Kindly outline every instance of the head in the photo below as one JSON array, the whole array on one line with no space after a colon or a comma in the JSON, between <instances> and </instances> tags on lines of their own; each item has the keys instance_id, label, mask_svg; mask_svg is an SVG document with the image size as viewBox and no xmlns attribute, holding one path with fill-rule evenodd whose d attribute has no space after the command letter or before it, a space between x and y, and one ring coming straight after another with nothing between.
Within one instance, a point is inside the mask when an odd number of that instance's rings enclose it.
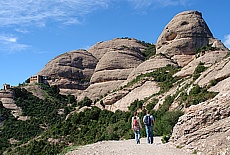
<instances>
[{"instance_id":1,"label":"head","mask_svg":"<svg viewBox=\"0 0 230 155\"><path fill-rule=\"evenodd\" d=\"M147 109L146 114L150 114L150 111L148 110Z\"/></svg>"},{"instance_id":2,"label":"head","mask_svg":"<svg viewBox=\"0 0 230 155\"><path fill-rule=\"evenodd\" d=\"M134 112L134 116L137 116L139 114L136 112Z\"/></svg>"}]
</instances>

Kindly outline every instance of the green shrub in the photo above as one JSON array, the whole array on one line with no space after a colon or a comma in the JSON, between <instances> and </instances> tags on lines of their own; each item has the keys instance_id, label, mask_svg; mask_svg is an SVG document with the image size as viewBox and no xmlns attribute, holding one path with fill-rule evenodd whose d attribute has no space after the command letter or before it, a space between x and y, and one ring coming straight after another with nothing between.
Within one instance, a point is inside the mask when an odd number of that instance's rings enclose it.
<instances>
[{"instance_id":1,"label":"green shrub","mask_svg":"<svg viewBox=\"0 0 230 155\"><path fill-rule=\"evenodd\" d=\"M200 62L196 68L193 74L193 80L195 80L199 78L202 72L204 72L207 68L203 65L205 64Z\"/></svg>"},{"instance_id":2,"label":"green shrub","mask_svg":"<svg viewBox=\"0 0 230 155\"><path fill-rule=\"evenodd\" d=\"M215 92L211 92L207 91L207 88L202 88L198 86L200 85L194 85L194 86L189 93L190 94L186 96L182 102L186 103L185 104L185 107L188 107L192 105L196 105L207 100L212 98L216 96L218 94Z\"/></svg>"},{"instance_id":3,"label":"green shrub","mask_svg":"<svg viewBox=\"0 0 230 155\"><path fill-rule=\"evenodd\" d=\"M210 81L210 86L214 86L219 82L215 79L214 79Z\"/></svg>"},{"instance_id":4,"label":"green shrub","mask_svg":"<svg viewBox=\"0 0 230 155\"><path fill-rule=\"evenodd\" d=\"M88 106L88 107L92 105L91 104L94 102L92 100L87 97L83 97L85 98L81 101L77 103L77 107L78 105L81 109L81 107Z\"/></svg>"},{"instance_id":5,"label":"green shrub","mask_svg":"<svg viewBox=\"0 0 230 155\"><path fill-rule=\"evenodd\" d=\"M159 83L159 85L161 88L160 93L163 93L169 90L173 85L173 83L174 83L180 79L177 77L173 77L173 76L178 70L178 68L173 67L175 66L168 65L165 67L156 69L155 71L149 73L143 74L142 74L138 76L126 85L125 87L128 87L140 81L146 77L153 78L154 78L155 81Z\"/></svg>"},{"instance_id":6,"label":"green shrub","mask_svg":"<svg viewBox=\"0 0 230 155\"><path fill-rule=\"evenodd\" d=\"M196 53L201 53L207 51L213 51L218 50L220 49L216 47L212 47L212 44L207 44L207 46L202 46L204 47L198 48L196 49Z\"/></svg>"},{"instance_id":7,"label":"green shrub","mask_svg":"<svg viewBox=\"0 0 230 155\"><path fill-rule=\"evenodd\" d=\"M142 52L142 53L145 58L145 60L147 60L152 56L156 54L156 48L154 44L147 44L147 48L143 51Z\"/></svg>"},{"instance_id":8,"label":"green shrub","mask_svg":"<svg viewBox=\"0 0 230 155\"><path fill-rule=\"evenodd\" d=\"M171 136L170 134L165 134L163 135L161 140L163 144L168 143Z\"/></svg>"},{"instance_id":9,"label":"green shrub","mask_svg":"<svg viewBox=\"0 0 230 155\"><path fill-rule=\"evenodd\" d=\"M155 99L151 100L153 101L151 102L146 105L146 109L150 111L153 109L158 102L158 99L153 98Z\"/></svg>"},{"instance_id":10,"label":"green shrub","mask_svg":"<svg viewBox=\"0 0 230 155\"><path fill-rule=\"evenodd\" d=\"M142 109L142 108L144 101L142 100L137 100L139 99L136 100L130 104L131 105L127 108L132 112L134 112L138 110L138 109Z\"/></svg>"},{"instance_id":11,"label":"green shrub","mask_svg":"<svg viewBox=\"0 0 230 155\"><path fill-rule=\"evenodd\" d=\"M180 116L183 115L183 112L176 110L178 111L168 111L165 113L160 113L160 116L158 113L158 115L156 114L154 126L154 134L157 136L167 135L171 135L174 125L176 124Z\"/></svg>"}]
</instances>

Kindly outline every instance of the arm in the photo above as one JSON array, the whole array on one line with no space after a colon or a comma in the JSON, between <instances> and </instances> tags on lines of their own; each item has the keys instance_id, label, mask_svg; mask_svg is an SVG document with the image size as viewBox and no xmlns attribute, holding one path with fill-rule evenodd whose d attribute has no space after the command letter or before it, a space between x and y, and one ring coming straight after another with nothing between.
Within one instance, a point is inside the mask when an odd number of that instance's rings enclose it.
<instances>
[{"instance_id":1,"label":"arm","mask_svg":"<svg viewBox=\"0 0 230 155\"><path fill-rule=\"evenodd\" d=\"M134 118L132 116L131 125L131 129L133 129L133 120Z\"/></svg>"},{"instance_id":2,"label":"arm","mask_svg":"<svg viewBox=\"0 0 230 155\"><path fill-rule=\"evenodd\" d=\"M142 121L144 122L146 116L144 116Z\"/></svg>"},{"instance_id":3,"label":"arm","mask_svg":"<svg viewBox=\"0 0 230 155\"><path fill-rule=\"evenodd\" d=\"M139 118L138 121L140 128L142 128L142 126Z\"/></svg>"},{"instance_id":4,"label":"arm","mask_svg":"<svg viewBox=\"0 0 230 155\"><path fill-rule=\"evenodd\" d=\"M151 121L152 119L152 124L154 124L154 117L152 115Z\"/></svg>"}]
</instances>

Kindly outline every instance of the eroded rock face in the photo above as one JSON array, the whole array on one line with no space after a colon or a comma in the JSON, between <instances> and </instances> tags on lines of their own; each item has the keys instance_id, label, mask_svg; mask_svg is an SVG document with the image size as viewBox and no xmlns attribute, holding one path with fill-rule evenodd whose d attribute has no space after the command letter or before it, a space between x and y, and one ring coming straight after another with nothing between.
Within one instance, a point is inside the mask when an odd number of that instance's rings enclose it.
<instances>
[{"instance_id":1,"label":"eroded rock face","mask_svg":"<svg viewBox=\"0 0 230 155\"><path fill-rule=\"evenodd\" d=\"M121 80L126 80L131 71L144 61L144 57L141 55L140 51L132 48L120 47L119 48L115 48L105 54L104 55L99 61L96 67L95 72L91 79L91 83L96 83L108 81Z\"/></svg>"},{"instance_id":2,"label":"eroded rock face","mask_svg":"<svg viewBox=\"0 0 230 155\"><path fill-rule=\"evenodd\" d=\"M171 60L160 54L158 55L152 56L150 59L145 61L138 66L132 71L128 77L128 81L130 81L134 78L141 74L145 74L146 73L151 72L157 69L157 68L161 68L166 66L169 65L177 66L178 65Z\"/></svg>"},{"instance_id":3,"label":"eroded rock face","mask_svg":"<svg viewBox=\"0 0 230 155\"><path fill-rule=\"evenodd\" d=\"M143 100L143 99L159 92L160 91L160 87L158 86L156 82L152 81L147 81L140 86L141 87L136 87L136 88L132 90L131 89L129 93L125 94L124 95L121 99L117 100L114 104L110 105L108 105L107 104L106 109L113 111L117 111L115 110L119 109L123 111L127 111L130 104L136 100Z\"/></svg>"},{"instance_id":4,"label":"eroded rock face","mask_svg":"<svg viewBox=\"0 0 230 155\"><path fill-rule=\"evenodd\" d=\"M20 119L21 116L19 115L22 115L22 111L21 107L18 107L15 103L14 99L15 95L14 97L14 92L11 90L0 90L0 104L4 105L2 106L4 107L12 111L11 112L11 113L15 118Z\"/></svg>"},{"instance_id":5,"label":"eroded rock face","mask_svg":"<svg viewBox=\"0 0 230 155\"><path fill-rule=\"evenodd\" d=\"M124 38L122 39L116 38L114 39L109 41L101 42L98 43L89 48L88 51L91 53L99 60L108 52L114 49L119 48L123 46L124 47L137 49L141 51L145 49L146 47L139 43L139 41L135 39L131 38Z\"/></svg>"},{"instance_id":6,"label":"eroded rock face","mask_svg":"<svg viewBox=\"0 0 230 155\"><path fill-rule=\"evenodd\" d=\"M227 92L218 94L216 97L209 101L204 102L190 107L185 111L185 115L179 118L178 122L174 128L172 136L170 140L172 142L177 146L186 148L191 150L196 151L201 155L214 154L223 154L227 155L229 153L230 143L230 117L229 119L230 113L230 95L229 91Z\"/></svg>"},{"instance_id":7,"label":"eroded rock face","mask_svg":"<svg viewBox=\"0 0 230 155\"><path fill-rule=\"evenodd\" d=\"M213 36L209 28L203 18L201 13L197 11L186 11L176 15L171 21L167 24L162 33L159 37L156 45L157 49L156 50L157 53L162 53L175 60L182 67L189 63L192 60L191 55L194 55L197 48L199 48L203 46L207 46L210 42L210 39L214 37ZM174 58L172 58L178 55L184 55L183 57L184 59L179 58L181 59Z\"/></svg>"},{"instance_id":8,"label":"eroded rock face","mask_svg":"<svg viewBox=\"0 0 230 155\"><path fill-rule=\"evenodd\" d=\"M135 39L114 39L114 40L97 44L88 50L96 56L99 61L96 66L94 73L89 81L91 85L78 96L79 100L87 96L93 100L99 98L103 95L113 90L118 88L128 77L131 72L140 64L144 61L144 57L140 52L146 48Z\"/></svg>"},{"instance_id":9,"label":"eroded rock face","mask_svg":"<svg viewBox=\"0 0 230 155\"><path fill-rule=\"evenodd\" d=\"M98 61L97 60L92 54L84 50L75 50L77 51L68 52L58 56L50 61L38 74L40 75L47 76L51 77L52 80L48 82L52 85L53 84L60 86L59 87L59 88L78 89L83 90L81 89L86 89L89 85L89 83L90 79L94 72L94 70Z\"/></svg>"},{"instance_id":10,"label":"eroded rock face","mask_svg":"<svg viewBox=\"0 0 230 155\"><path fill-rule=\"evenodd\" d=\"M181 71L180 71L175 74L175 76L184 77L191 75L192 75L196 68L199 63L204 63L205 67L209 67L212 66L211 68L215 67L211 65L214 65L216 63L221 62L228 53L228 51L205 51L203 55L199 57L192 60L191 62L181 69ZM212 79L215 74L214 72L212 76L206 76L204 79ZM206 85L209 81L206 80ZM205 84L198 84L203 86ZM203 81L203 79L201 79L199 80ZM215 70L214 68L213 70ZM209 70L208 72L210 72Z\"/></svg>"},{"instance_id":11,"label":"eroded rock face","mask_svg":"<svg viewBox=\"0 0 230 155\"><path fill-rule=\"evenodd\" d=\"M230 72L229 68L230 66L229 58L226 58L207 69L195 82L196 83L201 86L204 87L212 83L210 82L212 81L216 81L217 84L209 89L211 90L209 91L222 92L228 90L229 82Z\"/></svg>"},{"instance_id":12,"label":"eroded rock face","mask_svg":"<svg viewBox=\"0 0 230 155\"><path fill-rule=\"evenodd\" d=\"M122 80L119 80L115 81L103 82L99 83L91 84L87 89L80 93L78 93L80 94L75 96L77 96L77 100L80 101L86 97L86 96L90 98L92 100L98 99L105 94L110 92L110 91L115 89L119 87L124 81Z\"/></svg>"}]
</instances>

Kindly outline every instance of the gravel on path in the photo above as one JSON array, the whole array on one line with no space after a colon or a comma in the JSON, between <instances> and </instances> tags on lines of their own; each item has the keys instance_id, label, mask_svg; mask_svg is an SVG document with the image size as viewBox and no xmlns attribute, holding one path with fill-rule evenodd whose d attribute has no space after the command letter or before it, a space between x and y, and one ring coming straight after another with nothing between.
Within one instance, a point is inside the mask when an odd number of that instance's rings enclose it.
<instances>
[{"instance_id":1,"label":"gravel on path","mask_svg":"<svg viewBox=\"0 0 230 155\"><path fill-rule=\"evenodd\" d=\"M182 149L176 148L169 144L162 144L161 139L161 137L154 137L154 144L147 144L147 140L145 138L141 138L141 142L140 144L136 144L134 139L125 140L119 141L104 141L79 147L78 149L67 153L66 155L189 155L189 153Z\"/></svg>"}]
</instances>

